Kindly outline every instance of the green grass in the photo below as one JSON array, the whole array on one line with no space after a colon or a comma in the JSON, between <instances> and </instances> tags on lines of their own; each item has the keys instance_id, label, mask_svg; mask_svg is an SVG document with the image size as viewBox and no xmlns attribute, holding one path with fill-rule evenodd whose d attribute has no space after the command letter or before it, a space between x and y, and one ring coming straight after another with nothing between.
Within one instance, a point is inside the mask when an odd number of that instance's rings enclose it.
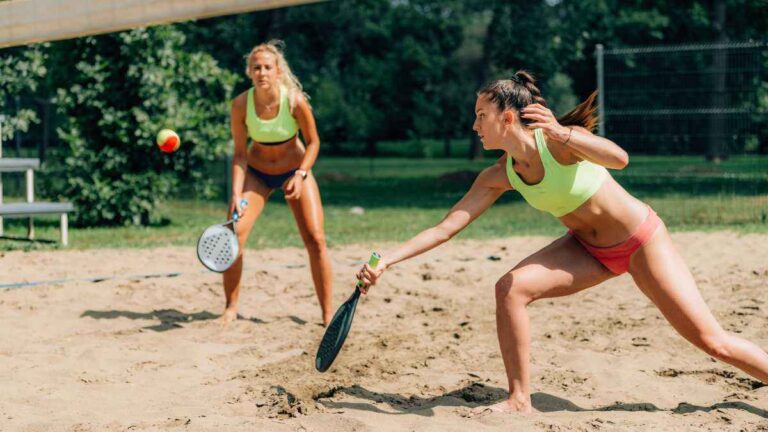
<instances>
[{"instance_id":1,"label":"green grass","mask_svg":"<svg viewBox=\"0 0 768 432\"><path fill-rule=\"evenodd\" d=\"M473 174L492 163L493 159L471 161L462 159L342 158L323 157L313 169L320 182L325 211L326 233L331 246L353 243L370 243L405 240L417 232L438 222L471 184ZM734 157L718 165L707 164L701 157L634 157L628 169L612 173L629 191L652 205L672 230L734 230L740 232L768 232L768 157ZM171 245L194 246L198 235L205 226L224 220L226 206L224 202L204 202L180 199L165 203L159 210L169 223L151 227L83 228L70 227L71 248L128 247L149 247ZM459 238L478 239L522 235L556 235L565 231L557 220L528 206L515 191L506 194L485 214L460 234ZM256 225L248 243L249 248L269 248L301 245L294 220L280 192L274 194ZM54 240L58 238L58 220L54 218L35 218L37 238ZM2 240L0 249L43 249L58 248L58 244ZM26 219L6 219L6 236L25 236ZM364 215L352 215L349 210L356 205L365 209Z\"/></svg>"}]
</instances>

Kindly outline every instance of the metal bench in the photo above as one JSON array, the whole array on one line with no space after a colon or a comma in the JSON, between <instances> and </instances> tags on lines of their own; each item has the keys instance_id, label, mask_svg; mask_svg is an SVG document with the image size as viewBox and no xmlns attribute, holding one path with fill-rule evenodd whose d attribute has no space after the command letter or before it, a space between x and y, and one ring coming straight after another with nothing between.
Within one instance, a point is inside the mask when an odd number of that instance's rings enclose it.
<instances>
[{"instance_id":1,"label":"metal bench","mask_svg":"<svg viewBox=\"0 0 768 432\"><path fill-rule=\"evenodd\" d=\"M39 169L40 163L39 159L33 158L0 158L0 172L14 172L27 171L28 174L34 170Z\"/></svg>"},{"instance_id":2,"label":"metal bench","mask_svg":"<svg viewBox=\"0 0 768 432\"><path fill-rule=\"evenodd\" d=\"M60 238L63 245L68 245L68 213L74 210L73 204L69 203L37 202L22 203L0 204L0 216L7 217L30 217L35 215L56 214L60 214Z\"/></svg>"},{"instance_id":3,"label":"metal bench","mask_svg":"<svg viewBox=\"0 0 768 432\"><path fill-rule=\"evenodd\" d=\"M38 215L55 214L60 214L61 241L64 246L68 245L68 213L74 210L73 204L68 203L34 202L34 171L40 168L40 159L32 158L0 158L0 173L17 172L26 172L26 202L3 204L2 180L0 176L0 235L3 235L3 217L29 217L29 222L27 236L30 240L34 239L34 227L32 216Z\"/></svg>"}]
</instances>

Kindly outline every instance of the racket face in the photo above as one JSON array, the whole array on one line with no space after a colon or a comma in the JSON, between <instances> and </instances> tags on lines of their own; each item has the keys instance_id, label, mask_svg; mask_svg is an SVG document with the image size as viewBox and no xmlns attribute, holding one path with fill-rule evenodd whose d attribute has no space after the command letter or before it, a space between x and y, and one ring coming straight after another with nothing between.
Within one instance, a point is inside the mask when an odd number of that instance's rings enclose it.
<instances>
[{"instance_id":1,"label":"racket face","mask_svg":"<svg viewBox=\"0 0 768 432\"><path fill-rule=\"evenodd\" d=\"M359 298L360 294L359 290L355 290L355 292L337 311L325 332L318 349L316 356L316 369L321 372L325 372L331 365L340 351L349 332Z\"/></svg>"},{"instance_id":2,"label":"racket face","mask_svg":"<svg viewBox=\"0 0 768 432\"><path fill-rule=\"evenodd\" d=\"M223 225L213 225L205 230L199 239L197 246L197 255L202 264L211 270L217 272L222 272L228 269L234 262L237 257L239 250L239 246L237 238L234 232Z\"/></svg>"}]
</instances>

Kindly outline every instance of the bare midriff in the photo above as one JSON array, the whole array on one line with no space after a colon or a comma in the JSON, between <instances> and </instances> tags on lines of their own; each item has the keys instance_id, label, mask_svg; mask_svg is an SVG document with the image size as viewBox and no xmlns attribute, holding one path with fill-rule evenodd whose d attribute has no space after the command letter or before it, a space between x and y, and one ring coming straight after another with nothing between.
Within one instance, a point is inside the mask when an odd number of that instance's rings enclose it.
<instances>
[{"instance_id":1,"label":"bare midriff","mask_svg":"<svg viewBox=\"0 0 768 432\"><path fill-rule=\"evenodd\" d=\"M561 222L583 240L592 245L600 247L608 247L620 244L630 237L645 219L648 214L648 206L631 195L609 175L595 194L575 210L559 218Z\"/></svg>"},{"instance_id":2,"label":"bare midriff","mask_svg":"<svg viewBox=\"0 0 768 432\"><path fill-rule=\"evenodd\" d=\"M298 169L303 160L305 152L305 147L297 135L287 142L277 145L264 145L257 142L251 142L247 155L248 165L266 174L275 175L282 174L291 170Z\"/></svg>"}]
</instances>

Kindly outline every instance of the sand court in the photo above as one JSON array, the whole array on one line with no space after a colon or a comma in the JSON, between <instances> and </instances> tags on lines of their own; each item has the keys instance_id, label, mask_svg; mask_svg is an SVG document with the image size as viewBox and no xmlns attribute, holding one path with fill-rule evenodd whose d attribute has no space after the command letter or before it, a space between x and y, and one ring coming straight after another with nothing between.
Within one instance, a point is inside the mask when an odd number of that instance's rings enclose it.
<instances>
[{"instance_id":1,"label":"sand court","mask_svg":"<svg viewBox=\"0 0 768 432\"><path fill-rule=\"evenodd\" d=\"M57 280L65 282L0 290L0 431L250 430L278 431L479 430L768 430L768 388L726 364L712 360L679 337L626 275L573 296L534 303L531 307L533 404L540 412L528 417L499 414L472 416L472 408L499 400L506 396L506 381L495 332L494 282L521 259L553 239L546 237L518 237L488 241L458 240L393 268L369 296L362 299L344 349L326 374L314 370L314 354L323 331L303 248L247 251L239 319L224 329L216 320L222 308L220 275L202 271L192 248L25 252L5 252L0 284ZM705 299L724 327L768 348L768 306L764 300L768 277L768 235L694 232L673 234L674 241L689 264ZM336 307L351 293L358 264L370 254L370 244L332 248Z\"/></svg>"}]
</instances>

